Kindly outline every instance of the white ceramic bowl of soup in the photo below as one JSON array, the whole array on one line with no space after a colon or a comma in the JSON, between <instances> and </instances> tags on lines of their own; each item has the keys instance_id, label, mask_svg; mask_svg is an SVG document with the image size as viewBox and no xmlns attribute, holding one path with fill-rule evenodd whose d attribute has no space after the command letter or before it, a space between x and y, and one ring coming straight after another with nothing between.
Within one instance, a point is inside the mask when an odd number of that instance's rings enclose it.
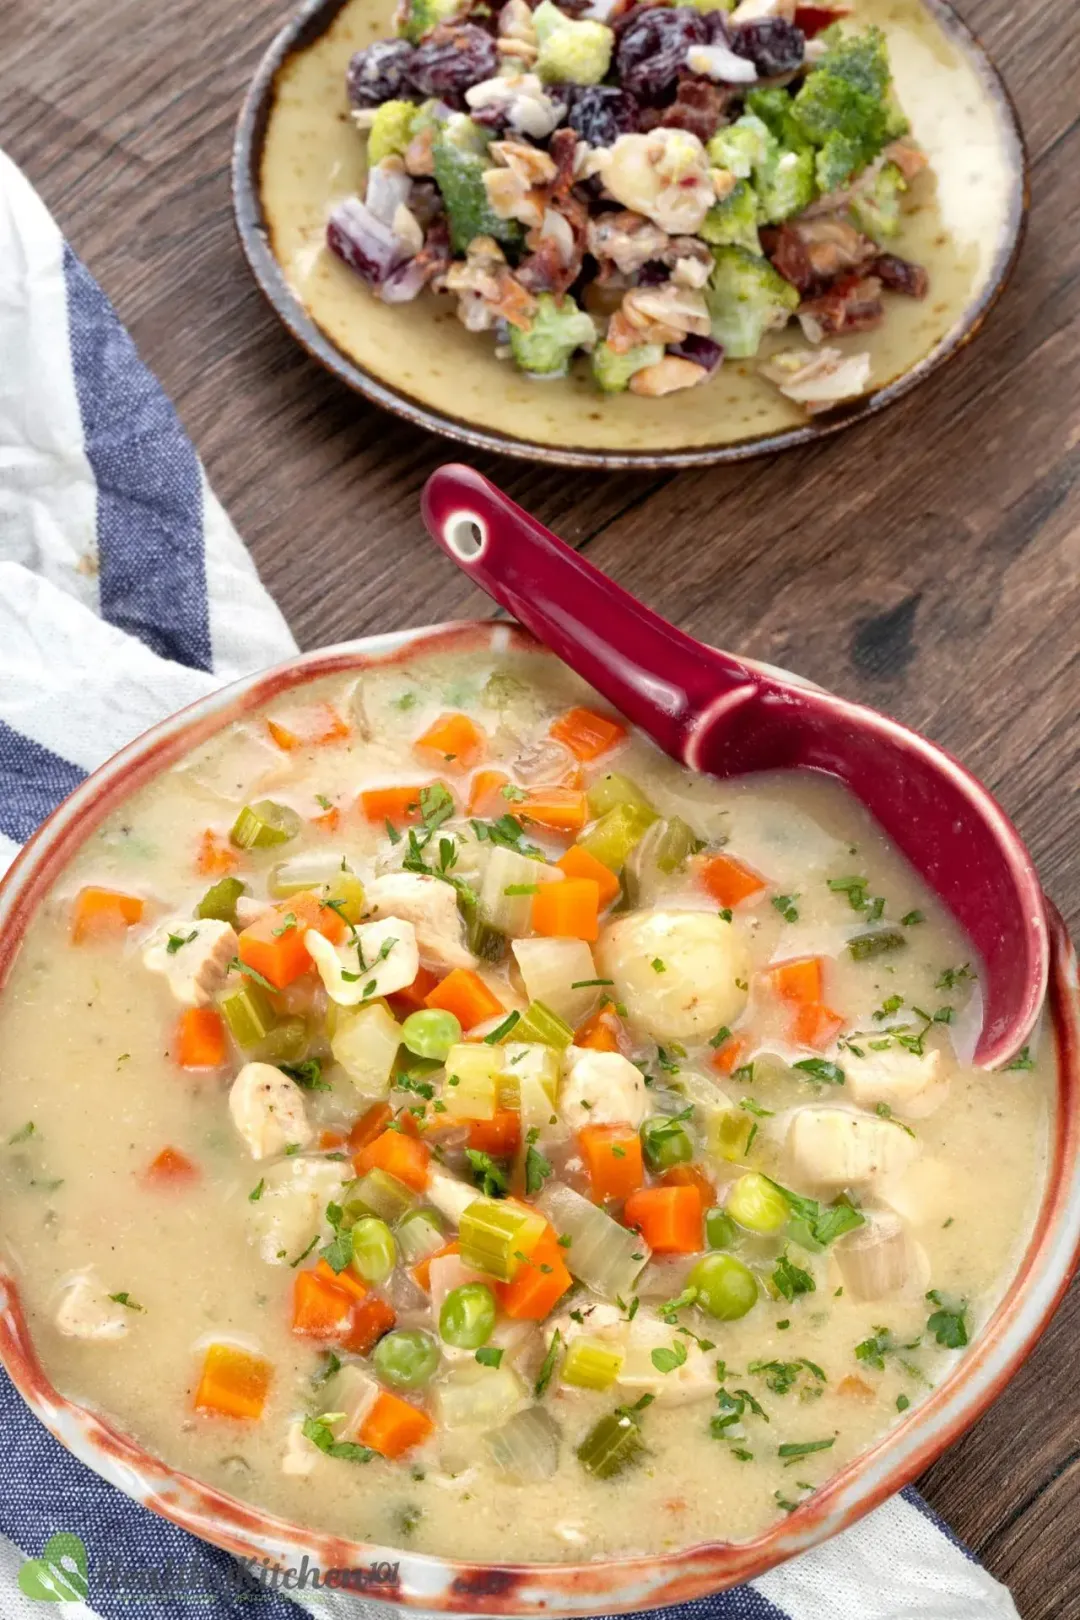
<instances>
[{"instance_id":1,"label":"white ceramic bowl of soup","mask_svg":"<svg viewBox=\"0 0 1080 1620\"><path fill-rule=\"evenodd\" d=\"M919 1127L940 1166L952 1135L967 1142L952 1168L970 1187L946 1215L932 1176L914 1195L928 1199L918 1234L935 1282L953 1277L975 1221L997 1261L972 1281L972 1343L961 1355L931 1353L933 1388L898 1383L888 1372L875 1389L849 1351L883 1307L834 1298L808 1341L794 1319L777 1340L777 1316L795 1318L799 1303L765 1302L760 1356L802 1355L819 1343L833 1384L855 1380L836 1470L808 1455L796 1472L815 1486L781 1516L764 1502L787 1477L771 1462L758 1481L713 1438L695 1450L684 1407L668 1407L651 1434L663 1479L624 1475L609 1496L575 1504L569 1475L545 1486L531 1531L526 1496L509 1502L456 1499L440 1521L434 1482L411 1482L423 1496L421 1537L400 1533L374 1499L388 1496L379 1474L341 1509L343 1462L322 1461L323 1483L292 1488L271 1465L272 1444L234 1440L241 1425L191 1416L197 1356L215 1333L244 1345L269 1332L253 1308L225 1305L247 1273L233 1264L245 1245L210 1204L201 1212L216 1234L211 1256L205 1224L184 1244L165 1220L158 1233L179 1315L121 1353L60 1338L52 1325L56 1275L83 1244L90 1259L119 1250L131 1271L112 1280L144 1295L150 1313L164 1308L139 1249L138 1193L115 1195L150 1141L183 1126L185 1105L169 1093L157 1118L151 1084L168 1085L168 1065L152 1056L153 1028L123 1014L134 971L104 990L104 1026L75 1012L87 971L68 957L70 1007L50 979L49 961L62 954L66 909L81 880L134 857L131 840L165 838L167 867L179 841L195 837L211 796L235 791L205 780L270 718L312 697L343 705L361 682L366 713L397 736L356 764L349 741L317 773L333 797L392 771L433 712L476 703L488 675L510 668L539 694L539 718L589 698L579 681L515 627L488 621L382 636L310 654L209 697L144 735L98 771L65 802L20 855L0 891L0 1138L18 1136L17 1122L45 1099L39 1131L16 1151L45 1153L54 1139L58 1170L74 1175L74 1235L58 1259L35 1247L34 1227L11 1170L0 1179L6 1243L0 1270L0 1358L31 1408L76 1455L121 1489L195 1534L242 1557L356 1573L339 1579L372 1596L433 1611L530 1614L607 1612L664 1606L742 1582L840 1530L912 1479L983 1411L1024 1359L1067 1285L1080 1241L1080 1018L1075 957L1055 915L1050 992L1033 1070L982 1078L956 1058L950 1111ZM865 815L824 781L716 783L692 778L634 737L611 763L635 771L666 816L690 805L708 837L726 816L734 849L794 889L799 863L820 876L857 836L875 837ZM768 905L753 930L773 933L772 958L778 931L799 927L795 951L830 948L846 899L824 885L794 925ZM60 1074L80 1073L65 1099L75 1129L83 1110L95 1123L95 1168L81 1179L73 1149L62 1145ZM39 1077L34 1102L11 1081L29 1070L43 1015L64 1032L59 1066ZM713 1352L738 1357L740 1380L753 1340L732 1336L743 1324L717 1322ZM801 1409L765 1393L794 1444L806 1437ZM200 1122L217 1106L228 1129L223 1090L214 1080L191 1097ZM839 1389L830 1389L815 1405L813 1427L838 1431ZM256 1466L238 1478L217 1454L253 1447ZM311 751L281 761L313 787ZM578 1539L554 1541L551 1522L561 1514L572 1527L577 1506ZM879 850L882 880L898 882L907 868ZM94 1052L104 1028L132 1052ZM363 1503L374 1533L352 1539L358 1503ZM194 759L205 773L193 801L184 781ZM183 1347L174 1360L154 1349L156 1332ZM977 1141L981 1085L994 1101ZM977 1184L993 1170L992 1199ZM735 1478L744 1518L734 1521Z\"/></svg>"}]
</instances>

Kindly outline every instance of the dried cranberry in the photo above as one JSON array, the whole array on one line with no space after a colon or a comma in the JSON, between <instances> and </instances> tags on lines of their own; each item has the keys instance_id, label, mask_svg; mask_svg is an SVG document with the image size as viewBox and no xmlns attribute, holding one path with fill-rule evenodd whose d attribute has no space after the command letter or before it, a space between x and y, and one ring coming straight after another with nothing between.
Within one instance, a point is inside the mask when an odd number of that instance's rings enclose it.
<instances>
[{"instance_id":1,"label":"dried cranberry","mask_svg":"<svg viewBox=\"0 0 1080 1620\"><path fill-rule=\"evenodd\" d=\"M413 87L423 95L432 96L460 94L470 87L495 76L498 68L498 55L495 39L475 24L465 23L458 25L440 25L415 50L409 75Z\"/></svg>"},{"instance_id":2,"label":"dried cranberry","mask_svg":"<svg viewBox=\"0 0 1080 1620\"><path fill-rule=\"evenodd\" d=\"M408 41L403 40L380 40L353 56L348 69L346 82L348 97L353 106L364 108L377 107L387 100L410 97L409 73L415 49Z\"/></svg>"},{"instance_id":3,"label":"dried cranberry","mask_svg":"<svg viewBox=\"0 0 1080 1620\"><path fill-rule=\"evenodd\" d=\"M797 230L789 225L784 225L779 228L766 227L761 234L762 247L778 273L803 293L810 293L819 283L805 243Z\"/></svg>"},{"instance_id":4,"label":"dried cranberry","mask_svg":"<svg viewBox=\"0 0 1080 1620\"><path fill-rule=\"evenodd\" d=\"M651 260L642 265L636 274L636 285L640 287L648 287L662 285L669 281L670 271L661 261Z\"/></svg>"},{"instance_id":5,"label":"dried cranberry","mask_svg":"<svg viewBox=\"0 0 1080 1620\"><path fill-rule=\"evenodd\" d=\"M878 277L885 287L893 291L918 299L926 298L929 288L929 277L925 268L892 254L884 254L876 258L868 267L868 273Z\"/></svg>"},{"instance_id":6,"label":"dried cranberry","mask_svg":"<svg viewBox=\"0 0 1080 1620\"><path fill-rule=\"evenodd\" d=\"M751 61L762 78L773 78L795 72L802 64L805 56L805 37L801 29L785 19L777 17L751 21L730 30L731 47L734 53Z\"/></svg>"},{"instance_id":7,"label":"dried cranberry","mask_svg":"<svg viewBox=\"0 0 1080 1620\"><path fill-rule=\"evenodd\" d=\"M693 45L706 43L709 37L708 28L702 13L687 7L673 9L646 8L631 16L619 37L616 54L617 71L623 88L635 94L652 99L660 98L686 67L687 50Z\"/></svg>"},{"instance_id":8,"label":"dried cranberry","mask_svg":"<svg viewBox=\"0 0 1080 1620\"><path fill-rule=\"evenodd\" d=\"M837 280L828 290L812 300L805 300L800 304L798 313L815 324L820 334L830 336L842 333L872 330L880 325L884 317L884 308L880 298L881 282L876 276L849 275Z\"/></svg>"},{"instance_id":9,"label":"dried cranberry","mask_svg":"<svg viewBox=\"0 0 1080 1620\"><path fill-rule=\"evenodd\" d=\"M595 86L571 90L567 122L591 147L604 148L612 146L620 135L638 132L640 128L640 106L635 96L623 89L609 86Z\"/></svg>"},{"instance_id":10,"label":"dried cranberry","mask_svg":"<svg viewBox=\"0 0 1080 1620\"><path fill-rule=\"evenodd\" d=\"M670 345L666 348L669 354L683 358L703 367L710 373L719 366L723 358L723 348L711 338L690 334L679 343Z\"/></svg>"}]
</instances>

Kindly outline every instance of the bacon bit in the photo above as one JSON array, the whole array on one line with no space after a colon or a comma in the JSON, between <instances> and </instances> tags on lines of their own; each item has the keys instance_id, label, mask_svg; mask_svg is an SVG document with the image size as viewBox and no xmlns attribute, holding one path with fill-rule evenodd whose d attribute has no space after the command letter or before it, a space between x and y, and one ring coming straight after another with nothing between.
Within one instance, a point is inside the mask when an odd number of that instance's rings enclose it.
<instances>
[{"instance_id":1,"label":"bacon bit","mask_svg":"<svg viewBox=\"0 0 1080 1620\"><path fill-rule=\"evenodd\" d=\"M490 302L490 307L510 324L522 330L529 330L536 308L536 300L527 289L510 271L499 278L500 283L498 297Z\"/></svg>"},{"instance_id":2,"label":"bacon bit","mask_svg":"<svg viewBox=\"0 0 1080 1620\"><path fill-rule=\"evenodd\" d=\"M202 833L196 864L198 872L205 876L217 876L226 875L234 870L238 864L238 856L228 845L221 836L211 829L207 829Z\"/></svg>"},{"instance_id":3,"label":"bacon bit","mask_svg":"<svg viewBox=\"0 0 1080 1620\"><path fill-rule=\"evenodd\" d=\"M874 1398L874 1390L866 1381L856 1375L846 1374L837 1385L837 1391L840 1395L862 1400Z\"/></svg>"},{"instance_id":4,"label":"bacon bit","mask_svg":"<svg viewBox=\"0 0 1080 1620\"><path fill-rule=\"evenodd\" d=\"M725 92L708 80L683 74L679 79L675 100L671 105L658 111L651 119L647 116L642 121L642 129L658 126L677 128L693 134L706 145L716 132L728 104L732 98L730 92ZM691 175L689 184L697 183Z\"/></svg>"},{"instance_id":5,"label":"bacon bit","mask_svg":"<svg viewBox=\"0 0 1080 1620\"><path fill-rule=\"evenodd\" d=\"M910 140L902 138L891 143L885 149L882 155L884 159L897 165L900 169L904 179L909 183L921 173L928 165L929 160L925 152Z\"/></svg>"},{"instance_id":6,"label":"bacon bit","mask_svg":"<svg viewBox=\"0 0 1080 1620\"><path fill-rule=\"evenodd\" d=\"M925 268L895 255L882 254L870 266L870 273L878 278L887 289L920 300L926 297L929 289L929 276Z\"/></svg>"},{"instance_id":7,"label":"bacon bit","mask_svg":"<svg viewBox=\"0 0 1080 1620\"><path fill-rule=\"evenodd\" d=\"M851 14L851 7L828 7L810 4L811 5L796 5L794 17L795 26L801 30L807 39L811 39L840 19Z\"/></svg>"},{"instance_id":8,"label":"bacon bit","mask_svg":"<svg viewBox=\"0 0 1080 1620\"><path fill-rule=\"evenodd\" d=\"M548 195L551 201L568 195L573 182L578 141L578 134L571 128L566 126L556 130L550 138L548 152L555 165L555 175L548 188Z\"/></svg>"},{"instance_id":9,"label":"bacon bit","mask_svg":"<svg viewBox=\"0 0 1080 1620\"><path fill-rule=\"evenodd\" d=\"M882 323L885 311L881 298L882 282L875 276L853 276L838 279L826 292L811 300L804 300L800 305L797 314L806 336L813 342L819 342L823 337L858 331L872 330Z\"/></svg>"},{"instance_id":10,"label":"bacon bit","mask_svg":"<svg viewBox=\"0 0 1080 1620\"><path fill-rule=\"evenodd\" d=\"M784 224L777 230L763 231L763 246L774 267L803 293L817 292L837 277L861 269L877 256L876 246L848 222L835 216L822 216Z\"/></svg>"}]
</instances>

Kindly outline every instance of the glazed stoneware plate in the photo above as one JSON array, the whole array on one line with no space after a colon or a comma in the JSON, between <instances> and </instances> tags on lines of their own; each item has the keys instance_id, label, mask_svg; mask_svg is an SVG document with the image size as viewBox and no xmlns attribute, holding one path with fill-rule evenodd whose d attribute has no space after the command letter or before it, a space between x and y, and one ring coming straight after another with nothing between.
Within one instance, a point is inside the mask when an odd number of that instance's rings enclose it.
<instances>
[{"instance_id":1,"label":"glazed stoneware plate","mask_svg":"<svg viewBox=\"0 0 1080 1620\"><path fill-rule=\"evenodd\" d=\"M780 1523L746 1543L710 1542L654 1556L547 1565L478 1564L353 1541L292 1524L170 1467L87 1405L52 1386L29 1334L15 1271L0 1262L0 1360L34 1412L73 1453L126 1493L184 1528L239 1556L297 1568L305 1558L323 1570L356 1570L366 1596L438 1613L547 1616L608 1614L680 1603L746 1581L848 1526L919 1473L985 1409L1029 1353L1068 1282L1080 1238L1080 1004L1073 953L1060 920L1050 909L1051 958L1047 1013L1057 1047L1059 1082L1048 1147L1046 1185L1025 1252L999 1306L955 1369L881 1441L850 1463ZM0 887L0 996L30 923L63 870L99 825L133 794L225 728L319 677L410 661L437 651L481 658L516 643L535 647L525 632L510 624L487 621L387 635L309 654L207 697L132 743L80 786L29 843Z\"/></svg>"},{"instance_id":2,"label":"glazed stoneware plate","mask_svg":"<svg viewBox=\"0 0 1080 1620\"><path fill-rule=\"evenodd\" d=\"M287 327L313 356L353 389L420 426L485 449L567 465L615 468L690 466L732 460L815 440L887 405L929 374L976 333L1007 278L1019 247L1026 206L1026 169L1021 136L1008 95L981 47L945 0L859 0L857 19L885 29L899 96L932 167L920 180L896 250L929 269L931 292L923 303L887 293L888 317L881 329L833 341L872 353L871 391L854 403L811 421L757 373L755 362L732 362L702 387L656 399L598 393L582 360L562 379L538 383L495 358L492 334L470 334L457 320L452 299L427 293L411 304L389 306L376 299L324 246L330 207L364 187L364 141L351 122L343 84L351 54L392 32L392 0L311 0L271 45L256 75L240 118L234 157L234 199L243 247L260 286ZM762 354L793 339L767 339Z\"/></svg>"}]
</instances>

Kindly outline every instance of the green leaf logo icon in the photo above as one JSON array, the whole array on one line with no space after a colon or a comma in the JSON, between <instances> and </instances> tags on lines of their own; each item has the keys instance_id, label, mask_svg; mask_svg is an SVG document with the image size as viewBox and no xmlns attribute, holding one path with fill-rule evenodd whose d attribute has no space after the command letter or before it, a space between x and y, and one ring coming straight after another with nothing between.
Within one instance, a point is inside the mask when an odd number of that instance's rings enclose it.
<instances>
[{"instance_id":1,"label":"green leaf logo icon","mask_svg":"<svg viewBox=\"0 0 1080 1620\"><path fill-rule=\"evenodd\" d=\"M88 1592L88 1563L85 1545L79 1537L71 1533L61 1532L51 1537L40 1558L28 1560L19 1571L18 1584L23 1594L33 1599L50 1602L78 1601L84 1599Z\"/></svg>"}]
</instances>

